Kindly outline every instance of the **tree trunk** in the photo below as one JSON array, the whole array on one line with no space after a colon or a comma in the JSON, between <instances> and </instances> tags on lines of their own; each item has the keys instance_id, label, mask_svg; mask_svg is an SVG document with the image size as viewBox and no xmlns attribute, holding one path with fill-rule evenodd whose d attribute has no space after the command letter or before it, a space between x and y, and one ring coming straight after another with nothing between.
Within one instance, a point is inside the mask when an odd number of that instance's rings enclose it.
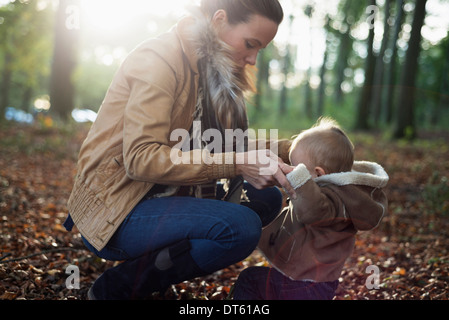
<instances>
[{"instance_id":1,"label":"tree trunk","mask_svg":"<svg viewBox=\"0 0 449 320\"><path fill-rule=\"evenodd\" d=\"M395 22L393 35L389 46L391 51L391 57L385 68L386 78L385 82L385 86L387 91L385 100L382 108L385 115L385 120L388 125L392 122L393 114L393 103L394 99L396 75L396 71L397 53L398 50L397 43L401 29L403 17L404 17L403 10L404 0L396 0L397 5L396 12L396 18Z\"/></svg>"},{"instance_id":2,"label":"tree trunk","mask_svg":"<svg viewBox=\"0 0 449 320\"><path fill-rule=\"evenodd\" d=\"M289 59L290 61L289 53L287 53L287 55L284 59L284 80L282 86L280 97L280 101L279 110L280 114L282 115L286 114L287 110L287 103L288 99L287 92L288 94L287 83L287 79L289 66Z\"/></svg>"},{"instance_id":3,"label":"tree trunk","mask_svg":"<svg viewBox=\"0 0 449 320\"><path fill-rule=\"evenodd\" d=\"M310 82L307 78L304 89L305 90L304 95L305 93L305 111L306 117L310 120L314 119L313 118L313 104L312 89L310 83ZM308 77L310 77L310 71L308 74Z\"/></svg>"},{"instance_id":4,"label":"tree trunk","mask_svg":"<svg viewBox=\"0 0 449 320\"><path fill-rule=\"evenodd\" d=\"M343 94L342 85L345 79L345 70L348 64L348 60L350 56L352 49L352 45L353 41L351 35L350 35L352 24L345 19L342 22L346 28L344 32L340 34L340 43L336 66L336 79L334 93L335 91L335 97L336 103L341 104L343 101ZM352 4L352 1L346 0L342 9L342 11L345 15L348 12Z\"/></svg>"},{"instance_id":5,"label":"tree trunk","mask_svg":"<svg viewBox=\"0 0 449 320\"><path fill-rule=\"evenodd\" d=\"M280 98L280 102L279 111L281 115L282 115L286 114L287 110L288 95L288 91L287 84L288 76L291 66L291 51L290 53L291 48L290 44L287 44L286 53L283 60L283 69L284 79L281 91ZM292 27L294 19L294 15L290 15L289 20L289 29L290 37L292 32Z\"/></svg>"},{"instance_id":6,"label":"tree trunk","mask_svg":"<svg viewBox=\"0 0 449 320\"><path fill-rule=\"evenodd\" d=\"M79 7L78 0L60 0L58 10L56 14L54 49L50 88L50 96L52 111L56 116L62 120L68 119L74 107L74 100L75 90L71 78L76 65L77 57L77 51L79 32L79 25L72 23L77 20L76 15L80 13L76 11Z\"/></svg>"},{"instance_id":7,"label":"tree trunk","mask_svg":"<svg viewBox=\"0 0 449 320\"><path fill-rule=\"evenodd\" d=\"M372 106L374 121L375 125L377 126L380 118L382 101L383 101L384 85L384 75L385 65L384 58L388 43L390 27L389 26L390 10L391 4L393 0L386 0L385 6L384 27L384 33L381 48L379 53L376 59L376 66L374 78L374 90L372 102Z\"/></svg>"},{"instance_id":8,"label":"tree trunk","mask_svg":"<svg viewBox=\"0 0 449 320\"><path fill-rule=\"evenodd\" d=\"M323 64L320 71L320 79L321 79L319 88L318 93L317 112L319 117L323 115L324 113L324 108L326 93L325 95L326 83L326 78L325 80L326 72L326 66L328 58L328 54L327 49L326 51L323 58Z\"/></svg>"},{"instance_id":9,"label":"tree trunk","mask_svg":"<svg viewBox=\"0 0 449 320\"><path fill-rule=\"evenodd\" d=\"M345 70L348 64L348 61L351 50L352 43L353 43L352 39L350 35L351 28L348 24L346 33L341 34L340 41L339 52L337 60L336 71L337 75L336 76L337 79L335 85L335 98L337 103L341 104L343 101L343 94L342 85L345 79Z\"/></svg>"},{"instance_id":10,"label":"tree trunk","mask_svg":"<svg viewBox=\"0 0 449 320\"><path fill-rule=\"evenodd\" d=\"M444 106L449 106L449 38L444 45L445 58L444 59L443 66L441 74L441 78L440 91L439 89L440 96L437 103L435 108L432 114L431 123L433 125L437 125L440 120L441 112Z\"/></svg>"},{"instance_id":11,"label":"tree trunk","mask_svg":"<svg viewBox=\"0 0 449 320\"><path fill-rule=\"evenodd\" d=\"M22 110L24 110L28 112L32 111L33 108L31 106L33 94L33 88L30 86L26 86L23 88L23 92L21 106Z\"/></svg>"},{"instance_id":12,"label":"tree trunk","mask_svg":"<svg viewBox=\"0 0 449 320\"><path fill-rule=\"evenodd\" d=\"M263 107L262 104L262 96L263 98L265 88L267 88L266 84L268 83L268 68L269 68L267 59L265 57L266 55L264 51L259 52L258 65L258 73L256 85L255 106L256 111L261 111Z\"/></svg>"},{"instance_id":13,"label":"tree trunk","mask_svg":"<svg viewBox=\"0 0 449 320\"><path fill-rule=\"evenodd\" d=\"M305 8L305 14L308 18L309 25L310 45L309 67L307 73L307 77L305 85L305 109L306 115L309 119L313 119L313 102L312 93L313 93L310 82L311 81L313 64L312 65L313 56L313 52L312 47L313 49L312 28L312 20L314 9L312 5L308 4Z\"/></svg>"},{"instance_id":14,"label":"tree trunk","mask_svg":"<svg viewBox=\"0 0 449 320\"><path fill-rule=\"evenodd\" d=\"M330 24L330 17L326 15L326 20L324 28L327 34L326 37L326 48L323 59L323 63L321 67L320 74L320 80L321 78L320 85L318 91L318 96L317 109L318 115L319 117L323 115L324 113L324 108L326 93L325 94L326 86L326 78L325 80L326 72L326 66L329 58L329 54L328 51L330 41L329 40Z\"/></svg>"},{"instance_id":15,"label":"tree trunk","mask_svg":"<svg viewBox=\"0 0 449 320\"><path fill-rule=\"evenodd\" d=\"M0 90L0 118L2 118L5 112L5 111L9 104L9 96L11 87L12 71L10 65L10 64L12 60L12 55L7 51L5 52L4 63L4 68L2 76L2 80Z\"/></svg>"},{"instance_id":16,"label":"tree trunk","mask_svg":"<svg viewBox=\"0 0 449 320\"><path fill-rule=\"evenodd\" d=\"M373 84L376 61L373 50L374 35L374 27L370 29L368 40L368 53L365 66L365 81L361 93L357 111L357 116L355 126L355 128L361 130L365 130L369 129L368 117L369 117L371 101L372 101L373 89ZM376 4L376 0L371 0L370 2L374 7Z\"/></svg>"},{"instance_id":17,"label":"tree trunk","mask_svg":"<svg viewBox=\"0 0 449 320\"><path fill-rule=\"evenodd\" d=\"M421 49L421 31L426 15L426 6L427 0L416 0L416 3L411 35L408 46L405 63L403 69L401 84L401 90L399 98L398 110L396 122L396 128L394 134L395 139L406 138L411 140L416 137L416 131L414 115L415 97L415 83L418 72L418 61Z\"/></svg>"}]
</instances>

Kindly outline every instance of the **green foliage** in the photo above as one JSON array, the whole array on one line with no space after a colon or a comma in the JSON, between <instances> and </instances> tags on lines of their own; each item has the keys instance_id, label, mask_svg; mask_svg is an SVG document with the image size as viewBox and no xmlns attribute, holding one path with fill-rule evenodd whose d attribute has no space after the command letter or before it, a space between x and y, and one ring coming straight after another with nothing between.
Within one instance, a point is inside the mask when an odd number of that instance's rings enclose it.
<instances>
[{"instance_id":1,"label":"green foliage","mask_svg":"<svg viewBox=\"0 0 449 320\"><path fill-rule=\"evenodd\" d=\"M317 31L320 27L327 34L326 45L327 57L323 68L318 67L308 70L297 70L295 55L303 49L299 31L292 29L290 48L290 64L288 70L283 66L286 60L285 44L272 44L260 55L258 87L261 95L257 100L253 99L257 106L249 104L250 122L252 127L269 129L274 128L279 129L282 136L290 136L312 125L320 115L332 116L347 130L353 129L356 122L357 107L361 92L360 87L366 58L367 38L360 35L360 29L368 18L366 11L369 1L340 0L335 12L319 5L313 8L306 2L297 2L294 12L286 12L286 16L291 17L296 21L308 19ZM55 8L50 1L16 1L0 6L0 105L0 114L7 105L33 112L33 102L38 97L49 94L49 83L54 41ZM81 36L78 65L71 78L75 88L75 107L98 110L115 72L124 56L142 41L168 30L177 21L174 16L147 15L142 13L119 30L107 33L101 30L87 27L82 14ZM412 138L423 129L448 129L449 123L449 36L439 42L422 41L415 92L415 117L416 127L406 126L403 132L406 138ZM379 116L372 109L367 117L370 128L390 132L395 128L395 120L402 115L397 115L397 96L401 89L399 79L402 72L413 15L409 1L404 1L407 5L402 21L403 29L399 36L398 57L384 57L384 61L392 59L397 62L393 72L397 80L387 86L393 88L393 119L387 119L383 105ZM285 114L280 115L282 82L276 89L269 86L273 74L277 79L288 78L300 78L296 86L288 85ZM391 24L398 15L396 5L401 2L396 0L391 6ZM385 14L385 5L378 1L378 23ZM114 57L114 61L105 62L98 54L101 50ZM317 80L318 76L325 87L318 87ZM120 57L116 57L117 49L123 53ZM305 90L308 83L313 83L309 90ZM319 100L324 100L324 105L318 106ZM387 37L394 38L391 30ZM434 0L444 4L442 0ZM290 32L284 28L282 32ZM377 46L381 40L377 38ZM391 54L391 46L387 52ZM285 26L289 23L286 18Z\"/></svg>"},{"instance_id":2,"label":"green foliage","mask_svg":"<svg viewBox=\"0 0 449 320\"><path fill-rule=\"evenodd\" d=\"M310 127L315 122L305 117L305 112L302 107L303 105L297 96L297 90L289 90L290 97L288 100L287 111L283 114L279 113L280 99L280 92L274 91L264 99L261 108L257 109L250 103L248 109L249 111L250 127L256 129L263 129L267 130L272 129L278 129L279 131L280 138L289 138L299 133L300 131Z\"/></svg>"},{"instance_id":3,"label":"green foliage","mask_svg":"<svg viewBox=\"0 0 449 320\"><path fill-rule=\"evenodd\" d=\"M49 7L43 8L38 8L37 1L27 2L17 1L1 7L0 8L0 18L2 22L0 25L0 71L3 75L3 81L0 80L1 84L2 104L9 104L0 106L0 111L7 106L12 106L30 111L32 102L31 97L48 93L47 81L50 71L50 67L52 48L52 17L53 13ZM9 79L6 75L10 75Z\"/></svg>"},{"instance_id":4,"label":"green foliage","mask_svg":"<svg viewBox=\"0 0 449 320\"><path fill-rule=\"evenodd\" d=\"M283 115L278 112L279 108L280 93L276 91L272 92L264 99L259 109L256 109L254 105L250 102L248 107L249 113L250 125L252 128L269 129L278 129L280 137L289 138L297 134L301 131L311 127L320 116L328 116L333 118L347 131L351 131L353 127L355 115L355 106L356 94L348 95L344 101L340 104L335 103L333 99L329 96L325 101L324 110L322 114L317 114L311 118L306 117L306 113L304 108L305 102L304 103L303 87L288 90L289 100L288 98L287 112ZM313 90L313 100L317 101L317 92Z\"/></svg>"},{"instance_id":5,"label":"green foliage","mask_svg":"<svg viewBox=\"0 0 449 320\"><path fill-rule=\"evenodd\" d=\"M449 32L447 37L441 41L439 45L432 45L427 41L422 42L424 51L420 58L420 72L418 78L418 88L423 88L417 92L417 121L420 128L445 129L449 127L449 95Z\"/></svg>"},{"instance_id":6,"label":"green foliage","mask_svg":"<svg viewBox=\"0 0 449 320\"><path fill-rule=\"evenodd\" d=\"M428 182L425 187L422 194L424 200L427 213L432 214L441 214L449 217L449 181L446 176L442 176L439 171L434 171Z\"/></svg>"},{"instance_id":7,"label":"green foliage","mask_svg":"<svg viewBox=\"0 0 449 320\"><path fill-rule=\"evenodd\" d=\"M79 65L74 74L73 79L76 86L76 105L96 111L100 108L102 101L115 72L116 71L114 67L109 67L102 64L99 64L91 60L89 61L85 61L83 64ZM91 80L95 78L95 82Z\"/></svg>"}]
</instances>

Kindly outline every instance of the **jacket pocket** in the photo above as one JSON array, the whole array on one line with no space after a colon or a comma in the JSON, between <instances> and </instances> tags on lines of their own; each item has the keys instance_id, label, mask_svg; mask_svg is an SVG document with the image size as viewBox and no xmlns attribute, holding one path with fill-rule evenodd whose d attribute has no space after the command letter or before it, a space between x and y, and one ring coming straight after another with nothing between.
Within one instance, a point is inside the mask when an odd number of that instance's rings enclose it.
<instances>
[{"instance_id":1,"label":"jacket pocket","mask_svg":"<svg viewBox=\"0 0 449 320\"><path fill-rule=\"evenodd\" d=\"M99 185L98 184L99 189L103 189L104 187L108 187L118 174L124 169L123 164L123 149L121 145L113 148L106 154L104 159L101 162L95 171Z\"/></svg>"}]
</instances>

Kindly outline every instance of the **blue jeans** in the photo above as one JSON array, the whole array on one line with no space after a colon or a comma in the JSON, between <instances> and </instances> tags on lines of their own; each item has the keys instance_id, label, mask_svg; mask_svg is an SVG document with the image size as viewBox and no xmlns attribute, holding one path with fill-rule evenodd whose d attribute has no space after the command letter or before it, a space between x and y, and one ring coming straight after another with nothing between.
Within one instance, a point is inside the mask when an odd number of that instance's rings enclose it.
<instances>
[{"instance_id":1,"label":"blue jeans","mask_svg":"<svg viewBox=\"0 0 449 320\"><path fill-rule=\"evenodd\" d=\"M295 281L285 276L273 268L263 267L250 267L241 273L235 285L234 292L234 300L331 300L335 297L335 292L338 286L339 281L329 282Z\"/></svg>"},{"instance_id":2,"label":"blue jeans","mask_svg":"<svg viewBox=\"0 0 449 320\"><path fill-rule=\"evenodd\" d=\"M135 259L150 252L158 250L183 240L189 240L191 245L190 254L200 269L209 274L227 267L244 259L254 251L260 238L262 226L268 225L280 212L282 204L282 193L276 188L257 190L245 182L245 187L250 202L239 205L217 200L196 199L191 197L177 197L159 198L141 201L127 217L104 249L99 252L84 239L85 245L98 256L107 260L119 261ZM224 192L219 184L217 199L223 196Z\"/></svg>"}]
</instances>

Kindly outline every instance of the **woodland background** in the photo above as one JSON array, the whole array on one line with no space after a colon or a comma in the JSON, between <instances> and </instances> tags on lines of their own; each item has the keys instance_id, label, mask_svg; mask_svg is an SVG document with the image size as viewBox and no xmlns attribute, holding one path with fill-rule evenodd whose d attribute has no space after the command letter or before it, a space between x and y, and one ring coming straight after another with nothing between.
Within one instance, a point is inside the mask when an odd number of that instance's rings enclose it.
<instances>
[{"instance_id":1,"label":"woodland background","mask_svg":"<svg viewBox=\"0 0 449 320\"><path fill-rule=\"evenodd\" d=\"M260 53L258 63L257 94L250 98L248 106L252 128L280 129L281 137L288 138L311 125L321 115L333 116L348 131L355 144L357 159L375 161L383 165L392 179L387 189L390 202L388 215L378 230L358 235L355 253L347 263L336 299L358 300L363 299L447 299L449 295L449 228L449 35L449 2L444 0L289 0L281 0L286 12L286 18L274 43ZM183 13L176 10L163 11L155 1L89 0L0 0L0 299L85 299L88 287L112 263L97 258L84 249L79 234L66 232L61 225L67 214L66 204L76 171L77 154L113 76L123 58L141 41L169 29ZM239 272L248 266L267 264L256 251L248 259L210 276L174 286L166 293L155 295L154 299L222 299L227 296ZM67 290L65 269L71 264L79 266L81 274L81 289ZM374 264L380 268L380 289L366 289L366 267ZM127 20L126 13L134 7L147 9Z\"/></svg>"}]
</instances>

